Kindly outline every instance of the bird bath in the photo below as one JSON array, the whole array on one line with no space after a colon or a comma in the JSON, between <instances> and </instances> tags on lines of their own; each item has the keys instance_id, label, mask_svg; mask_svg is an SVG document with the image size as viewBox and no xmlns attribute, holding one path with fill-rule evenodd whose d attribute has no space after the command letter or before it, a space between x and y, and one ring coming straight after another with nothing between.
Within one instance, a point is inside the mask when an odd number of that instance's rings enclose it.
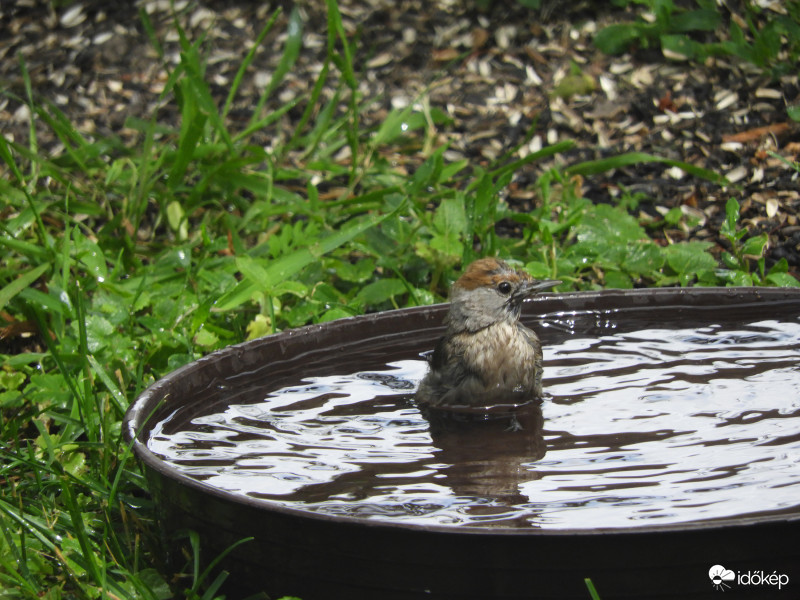
<instances>
[{"instance_id":1,"label":"bird bath","mask_svg":"<svg viewBox=\"0 0 800 600\"><path fill-rule=\"evenodd\" d=\"M526 304L522 320L538 332L544 345L544 402L485 414L426 410L415 403L412 393L426 370L422 356L442 333L443 305L378 313L285 332L228 348L175 371L146 390L128 410L123 429L149 480L167 548L174 547L176 534L189 528L200 533L202 555L206 563L245 537L221 562L234 595L259 590L304 598L587 598L584 578L591 578L604 598L705 598L719 589L736 588L737 597L763 597L767 592L800 587L800 348L800 290L699 288L616 291L542 296Z\"/></svg>"}]
</instances>

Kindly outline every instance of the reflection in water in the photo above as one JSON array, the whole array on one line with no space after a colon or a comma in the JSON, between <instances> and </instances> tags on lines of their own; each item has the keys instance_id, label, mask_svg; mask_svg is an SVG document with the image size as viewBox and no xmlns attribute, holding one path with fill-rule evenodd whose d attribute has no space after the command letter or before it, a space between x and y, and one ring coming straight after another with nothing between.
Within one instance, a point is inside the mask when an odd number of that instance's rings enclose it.
<instances>
[{"instance_id":1,"label":"reflection in water","mask_svg":"<svg viewBox=\"0 0 800 600\"><path fill-rule=\"evenodd\" d=\"M487 412L419 409L412 395L427 366L422 359L391 362L385 370L330 377L314 377L245 403L238 399L219 413L195 417L189 425L172 425L168 418L152 431L149 448L179 470L214 487L284 505L332 514L417 523L483 526L560 528L627 527L799 510L800 498L800 324L793 321L762 321L748 326L644 329L625 333L604 325L594 336L579 337L555 323L545 348L545 401Z\"/></svg>"},{"instance_id":2,"label":"reflection in water","mask_svg":"<svg viewBox=\"0 0 800 600\"><path fill-rule=\"evenodd\" d=\"M487 414L474 409L457 412L444 409L426 408L425 415L430 424L430 433L433 445L440 450L435 457L442 465L441 471L454 493L458 495L493 498L516 504L524 500L520 495L520 484L537 478L537 474L524 466L528 463L534 462L545 456L546 448L543 436L543 417L540 402L534 401L511 410L505 410L496 414Z\"/></svg>"}]
</instances>

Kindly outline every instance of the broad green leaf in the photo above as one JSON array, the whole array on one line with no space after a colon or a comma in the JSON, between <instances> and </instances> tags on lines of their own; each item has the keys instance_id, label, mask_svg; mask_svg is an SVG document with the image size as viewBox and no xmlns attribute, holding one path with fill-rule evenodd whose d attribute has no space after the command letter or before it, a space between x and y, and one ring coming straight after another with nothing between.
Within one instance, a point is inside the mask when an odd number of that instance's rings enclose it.
<instances>
[{"instance_id":1,"label":"broad green leaf","mask_svg":"<svg viewBox=\"0 0 800 600\"><path fill-rule=\"evenodd\" d=\"M418 167L413 176L410 183L409 194L416 195L422 190L427 187L436 185L439 181L443 168L443 153L446 147L442 146L434 152L423 164Z\"/></svg>"},{"instance_id":2,"label":"broad green leaf","mask_svg":"<svg viewBox=\"0 0 800 600\"><path fill-rule=\"evenodd\" d=\"M463 244L458 237L451 235L434 235L430 241L430 247L440 253L445 259L445 264L456 264L458 260L463 254Z\"/></svg>"},{"instance_id":3,"label":"broad green leaf","mask_svg":"<svg viewBox=\"0 0 800 600\"><path fill-rule=\"evenodd\" d=\"M647 239L646 233L636 220L625 211L619 208L604 204L600 204L589 208L583 220L573 228L577 241L589 244L596 244L600 247L624 247L627 243Z\"/></svg>"},{"instance_id":4,"label":"broad green leaf","mask_svg":"<svg viewBox=\"0 0 800 600\"><path fill-rule=\"evenodd\" d=\"M589 73L581 73L577 74L571 74L564 77L555 87L550 94L556 97L567 99L577 95L584 95L589 94L597 88L597 84L594 78Z\"/></svg>"},{"instance_id":5,"label":"broad green leaf","mask_svg":"<svg viewBox=\"0 0 800 600\"><path fill-rule=\"evenodd\" d=\"M309 289L306 285L299 281L285 280L273 287L272 292L273 296L278 297L287 294L302 298L308 296Z\"/></svg>"},{"instance_id":6,"label":"broad green leaf","mask_svg":"<svg viewBox=\"0 0 800 600\"><path fill-rule=\"evenodd\" d=\"M779 272L775 273L771 273L767 275L766 280L773 285L784 287L800 287L800 281L789 273L783 272Z\"/></svg>"},{"instance_id":7,"label":"broad green leaf","mask_svg":"<svg viewBox=\"0 0 800 600\"><path fill-rule=\"evenodd\" d=\"M355 297L355 302L361 306L376 305L380 304L398 295L408 292L406 285L402 280L395 278L383 278L364 286Z\"/></svg>"},{"instance_id":8,"label":"broad green leaf","mask_svg":"<svg viewBox=\"0 0 800 600\"><path fill-rule=\"evenodd\" d=\"M788 261L784 258L782 258L774 264L769 270L769 274L788 273L789 269Z\"/></svg>"},{"instance_id":9,"label":"broad green leaf","mask_svg":"<svg viewBox=\"0 0 800 600\"><path fill-rule=\"evenodd\" d=\"M663 53L666 58L674 60L690 60L695 58L702 53L702 45L689 38L688 36L680 34L670 34L660 36L660 41Z\"/></svg>"},{"instance_id":10,"label":"broad green leaf","mask_svg":"<svg viewBox=\"0 0 800 600\"><path fill-rule=\"evenodd\" d=\"M620 271L608 270L604 272L605 287L609 288L624 289L629 289L633 287L632 279L627 274Z\"/></svg>"},{"instance_id":11,"label":"broad green leaf","mask_svg":"<svg viewBox=\"0 0 800 600\"><path fill-rule=\"evenodd\" d=\"M27 378L24 373L17 371L10 371L0 370L0 390L16 390L24 383Z\"/></svg>"},{"instance_id":12,"label":"broad green leaf","mask_svg":"<svg viewBox=\"0 0 800 600\"><path fill-rule=\"evenodd\" d=\"M550 267L544 263L536 261L525 264L525 271L527 272L536 279L549 279L552 275Z\"/></svg>"},{"instance_id":13,"label":"broad green leaf","mask_svg":"<svg viewBox=\"0 0 800 600\"><path fill-rule=\"evenodd\" d=\"M71 392L64 378L61 374L55 374L46 373L42 374L31 375L30 379L30 383L26 388L25 392L28 399L33 402L39 402L46 406L55 406L62 405L66 406L71 397Z\"/></svg>"},{"instance_id":14,"label":"broad green leaf","mask_svg":"<svg viewBox=\"0 0 800 600\"><path fill-rule=\"evenodd\" d=\"M74 477L77 477L85 471L86 465L86 457L83 452L73 451L65 451L59 457L58 462L66 472L70 474Z\"/></svg>"},{"instance_id":15,"label":"broad green leaf","mask_svg":"<svg viewBox=\"0 0 800 600\"><path fill-rule=\"evenodd\" d=\"M145 585L153 600L169 600L173 595L169 585L164 579L157 569L153 568L146 568L138 571L136 575L139 580Z\"/></svg>"},{"instance_id":16,"label":"broad green leaf","mask_svg":"<svg viewBox=\"0 0 800 600\"><path fill-rule=\"evenodd\" d=\"M729 236L734 236L736 232L736 227L739 216L739 204L735 198L730 198L726 204L726 220L723 222L721 230L722 235Z\"/></svg>"},{"instance_id":17,"label":"broad green leaf","mask_svg":"<svg viewBox=\"0 0 800 600\"><path fill-rule=\"evenodd\" d=\"M435 233L428 242L420 241L415 244L415 250L418 256L430 264L449 266L454 266L460 261L463 253L463 245L457 237L446 237Z\"/></svg>"},{"instance_id":18,"label":"broad green leaf","mask_svg":"<svg viewBox=\"0 0 800 600\"><path fill-rule=\"evenodd\" d=\"M257 314L251 322L246 326L247 340L250 340L262 337L272 333L272 326L269 317L262 314Z\"/></svg>"},{"instance_id":19,"label":"broad green leaf","mask_svg":"<svg viewBox=\"0 0 800 600\"><path fill-rule=\"evenodd\" d=\"M321 323L354 316L354 312L344 307L337 307L332 308L327 311L319 318L317 322Z\"/></svg>"},{"instance_id":20,"label":"broad green leaf","mask_svg":"<svg viewBox=\"0 0 800 600\"><path fill-rule=\"evenodd\" d=\"M84 265L87 269L87 273L99 282L105 282L108 278L108 269L105 255L99 245L85 237L76 235L77 253L78 258Z\"/></svg>"},{"instance_id":21,"label":"broad green leaf","mask_svg":"<svg viewBox=\"0 0 800 600\"><path fill-rule=\"evenodd\" d=\"M235 261L238 269L247 280L258 286L267 281L269 277L265 267L255 259L246 255L241 256L237 256Z\"/></svg>"},{"instance_id":22,"label":"broad green leaf","mask_svg":"<svg viewBox=\"0 0 800 600\"><path fill-rule=\"evenodd\" d=\"M725 280L727 286L742 287L750 287L754 285L753 277L749 273L738 270L719 270L717 273L721 278Z\"/></svg>"},{"instance_id":23,"label":"broad green leaf","mask_svg":"<svg viewBox=\"0 0 800 600\"><path fill-rule=\"evenodd\" d=\"M465 233L467 224L463 201L459 198L445 198L440 204L436 211L433 222L437 230L446 237L453 237L458 238Z\"/></svg>"},{"instance_id":24,"label":"broad green leaf","mask_svg":"<svg viewBox=\"0 0 800 600\"><path fill-rule=\"evenodd\" d=\"M768 234L767 233L752 237L745 241L742 247L742 254L748 257L753 257L758 258L762 256L767 247L769 240Z\"/></svg>"},{"instance_id":25,"label":"broad green leaf","mask_svg":"<svg viewBox=\"0 0 800 600\"><path fill-rule=\"evenodd\" d=\"M624 52L635 42L639 40L646 35L645 30L642 25L633 23L615 24L604 28L595 35L594 43L602 52L612 55L620 54Z\"/></svg>"},{"instance_id":26,"label":"broad green leaf","mask_svg":"<svg viewBox=\"0 0 800 600\"><path fill-rule=\"evenodd\" d=\"M98 315L89 315L86 320L86 328L88 347L89 351L95 354L99 351L107 346L114 341L114 337L115 329L111 323L103 317Z\"/></svg>"},{"instance_id":27,"label":"broad green leaf","mask_svg":"<svg viewBox=\"0 0 800 600\"><path fill-rule=\"evenodd\" d=\"M692 241L673 244L664 248L664 252L667 262L671 269L679 275L686 276L691 276L696 274L701 271L712 270L717 267L717 263L713 256L705 251L713 245L711 242L698 241Z\"/></svg>"},{"instance_id":28,"label":"broad green leaf","mask_svg":"<svg viewBox=\"0 0 800 600\"><path fill-rule=\"evenodd\" d=\"M699 9L671 15L669 22L670 30L675 32L686 33L696 31L713 31L720 25L721 17L719 10L705 9Z\"/></svg>"},{"instance_id":29,"label":"broad green leaf","mask_svg":"<svg viewBox=\"0 0 800 600\"><path fill-rule=\"evenodd\" d=\"M209 348L215 347L219 342L219 338L214 333L210 331L206 328L201 328L194 337L194 341L197 345Z\"/></svg>"},{"instance_id":30,"label":"broad green leaf","mask_svg":"<svg viewBox=\"0 0 800 600\"><path fill-rule=\"evenodd\" d=\"M734 269L740 269L742 266L739 261L734 255L727 251L723 251L720 256L723 263L727 268Z\"/></svg>"},{"instance_id":31,"label":"broad green leaf","mask_svg":"<svg viewBox=\"0 0 800 600\"><path fill-rule=\"evenodd\" d=\"M332 269L338 277L345 281L356 283L364 283L374 274L376 265L374 259L362 259L352 263L343 260L335 259L328 259L326 262L327 268Z\"/></svg>"},{"instance_id":32,"label":"broad green leaf","mask_svg":"<svg viewBox=\"0 0 800 600\"><path fill-rule=\"evenodd\" d=\"M647 275L658 271L663 265L665 261L661 248L654 243L649 241L629 244L621 263L622 268L628 273L636 275Z\"/></svg>"}]
</instances>

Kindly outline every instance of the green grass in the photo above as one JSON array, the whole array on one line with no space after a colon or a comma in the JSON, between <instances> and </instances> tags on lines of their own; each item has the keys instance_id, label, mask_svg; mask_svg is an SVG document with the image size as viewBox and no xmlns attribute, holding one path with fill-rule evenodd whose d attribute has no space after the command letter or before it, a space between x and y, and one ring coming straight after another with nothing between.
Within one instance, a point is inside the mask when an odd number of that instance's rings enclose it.
<instances>
[{"instance_id":1,"label":"green grass","mask_svg":"<svg viewBox=\"0 0 800 600\"><path fill-rule=\"evenodd\" d=\"M724 234L731 245L722 265L703 241L659 246L625 206L596 205L579 195L579 178L640 162L661 161L717 183L721 176L640 153L543 171L536 185L536 208L524 213L496 199L516 174L573 147L569 139L519 159L514 149L487 167L445 160L445 148L432 145L434 127L448 127L447 115L423 101L391 113L377 126L364 125L363 110L372 99L358 95L357 48L345 34L335 1L329 0L328 49L323 68L305 96L274 109L266 108L296 62L302 43L302 22L292 13L280 63L246 124L235 129L227 117L256 49L244 54L227 98L214 97L205 79L203 39L190 40L175 22L181 45L181 62L170 70L160 106L178 106L180 122L166 123L157 111L149 121L129 120L141 141L129 147L114 139L88 139L54 106L35 97L24 63L19 63L31 114L55 134L65 149L56 157L41 152L33 125L24 144L0 138L2 221L0 225L0 322L4 352L0 365L0 598L213 598L219 583L198 570L198 539L182 576L160 573L146 484L121 437L120 423L128 403L157 378L220 347L275 331L366 312L442 301L459 268L480 255L499 255L527 268L535 276L562 279L561 291L642 285L797 284L783 261L765 271L766 241L739 227L738 204L729 202ZM290 136L269 152L250 141L286 120L291 109L300 115ZM387 157L408 147L420 148L418 166L410 177L397 172ZM152 25L141 15L155 48L162 50ZM278 21L275 14L256 41L260 44ZM327 101L321 91L328 84L337 91ZM349 161L336 160L341 149L349 148Z\"/></svg>"},{"instance_id":2,"label":"green grass","mask_svg":"<svg viewBox=\"0 0 800 600\"><path fill-rule=\"evenodd\" d=\"M800 1L788 0L782 6L784 13L763 8L758 3L745 0L742 4L740 14L721 9L714 0L696 0L686 3L677 3L672 0L612 0L614 5L630 9L636 6L645 8L650 17L646 19L640 15L635 21L613 24L599 31L594 43L605 52L615 54L634 48L660 48L666 57L681 59L689 59L701 62L712 56L735 57L754 65L773 77L796 73L800 50Z\"/></svg>"}]
</instances>

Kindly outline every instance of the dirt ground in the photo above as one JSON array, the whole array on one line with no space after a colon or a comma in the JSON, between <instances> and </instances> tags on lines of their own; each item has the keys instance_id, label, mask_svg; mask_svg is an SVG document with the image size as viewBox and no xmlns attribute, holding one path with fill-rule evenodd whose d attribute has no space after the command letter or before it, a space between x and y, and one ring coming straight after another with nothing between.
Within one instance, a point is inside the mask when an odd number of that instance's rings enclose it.
<instances>
[{"instance_id":1,"label":"dirt ground","mask_svg":"<svg viewBox=\"0 0 800 600\"><path fill-rule=\"evenodd\" d=\"M356 59L362 97L375 99L362 114L363 124L380 124L391 109L424 102L450 116L451 122L437 126L436 143L450 142L446 159L487 163L521 144L519 156L560 140L575 140L576 148L548 163L536 163L518 173L503 199L521 210L536 202L533 184L540 173L554 163L568 165L636 150L683 161L723 174L730 182L722 187L660 163L639 164L583 179L583 194L596 202L614 202L626 194L641 199L632 213L651 223L676 206L688 217L675 226L653 228L656 240L704 239L725 246L718 233L727 199L734 196L742 205L745 226L753 233L769 232L768 264L785 257L796 276L800 267L800 176L770 152L796 161L800 152L800 126L787 117L786 106L800 103L797 73L774 81L753 66L731 58L711 58L702 65L666 58L659 49L638 50L619 56L604 55L592 44L593 35L606 25L633 18L605 3L576 2L563 5L545 1L545 10L531 11L510 0L496 0L484 11L471 0L339 0L347 34L358 41ZM178 116L174 102L160 98L168 73L142 25L140 9L149 15L169 66L179 62L178 39L167 0L144 0L115 4L85 0L54 10L46 0L10 0L0 5L0 118L5 137L27 145L30 117L20 60L30 74L34 99L52 103L88 137L113 136L132 144L140 133L130 125L132 118L147 119L158 109L161 121L174 124ZM278 5L241 0L175 1L178 18L192 40L206 33L207 78L222 102L242 59ZM270 101L272 109L310 90L326 51L326 18L323 2L299 2L304 25L304 45L296 64ZM245 123L280 59L292 5L289 1L256 56L230 114ZM257 141L268 147L290 131L303 106ZM63 147L49 128L36 119L38 147L57 154ZM412 173L423 153L405 152L397 167ZM324 94L334 94L335 77Z\"/></svg>"}]
</instances>

